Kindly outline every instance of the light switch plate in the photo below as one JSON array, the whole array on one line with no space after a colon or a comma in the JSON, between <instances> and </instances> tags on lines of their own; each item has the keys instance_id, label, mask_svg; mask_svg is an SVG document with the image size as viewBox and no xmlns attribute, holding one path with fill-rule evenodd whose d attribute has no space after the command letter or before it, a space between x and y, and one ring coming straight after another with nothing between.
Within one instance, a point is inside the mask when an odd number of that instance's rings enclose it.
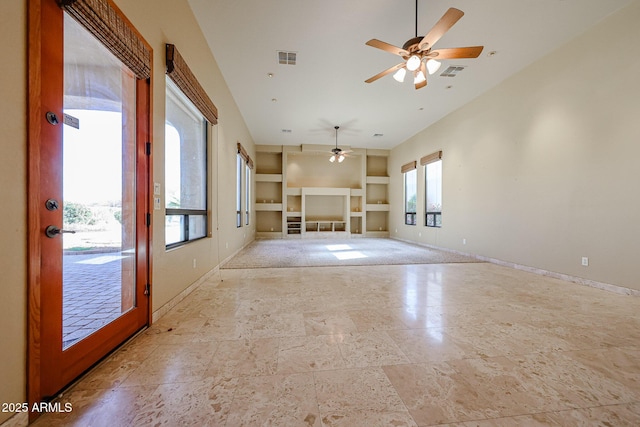
<instances>
[{"instance_id":1,"label":"light switch plate","mask_svg":"<svg viewBox=\"0 0 640 427\"><path fill-rule=\"evenodd\" d=\"M154 195L160 195L161 189L161 184L157 182L155 182L154 185Z\"/></svg>"}]
</instances>

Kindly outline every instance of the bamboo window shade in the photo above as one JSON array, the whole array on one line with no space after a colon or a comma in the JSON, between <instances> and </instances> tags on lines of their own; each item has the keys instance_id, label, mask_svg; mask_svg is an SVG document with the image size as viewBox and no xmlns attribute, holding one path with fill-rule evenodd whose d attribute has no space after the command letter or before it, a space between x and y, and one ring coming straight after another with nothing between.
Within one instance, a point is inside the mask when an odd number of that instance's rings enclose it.
<instances>
[{"instance_id":1,"label":"bamboo window shade","mask_svg":"<svg viewBox=\"0 0 640 427\"><path fill-rule=\"evenodd\" d=\"M420 164L421 166L438 161L442 158L442 151L438 151L433 153L432 153L421 158L420 160Z\"/></svg>"},{"instance_id":2,"label":"bamboo window shade","mask_svg":"<svg viewBox=\"0 0 640 427\"><path fill-rule=\"evenodd\" d=\"M242 157L247 164L247 166L251 169L253 169L254 164L248 153L241 143L238 142L237 145L238 154Z\"/></svg>"},{"instance_id":3,"label":"bamboo window shade","mask_svg":"<svg viewBox=\"0 0 640 427\"><path fill-rule=\"evenodd\" d=\"M57 0L59 6L101 42L106 48L132 71L138 79L146 79L151 78L152 51L150 47L111 0Z\"/></svg>"},{"instance_id":4,"label":"bamboo window shade","mask_svg":"<svg viewBox=\"0 0 640 427\"><path fill-rule=\"evenodd\" d=\"M414 161L407 163L401 166L401 173L404 173L408 172L417 168L417 163L414 159Z\"/></svg>"},{"instance_id":5,"label":"bamboo window shade","mask_svg":"<svg viewBox=\"0 0 640 427\"><path fill-rule=\"evenodd\" d=\"M177 86L198 109L211 124L217 124L218 120L218 113L217 109L188 66L173 44L166 44L166 73Z\"/></svg>"}]
</instances>

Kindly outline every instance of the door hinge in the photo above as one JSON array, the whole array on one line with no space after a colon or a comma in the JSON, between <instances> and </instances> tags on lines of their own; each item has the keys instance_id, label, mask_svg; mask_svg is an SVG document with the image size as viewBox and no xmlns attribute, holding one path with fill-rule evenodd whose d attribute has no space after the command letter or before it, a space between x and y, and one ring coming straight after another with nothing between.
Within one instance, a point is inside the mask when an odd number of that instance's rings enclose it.
<instances>
[{"instance_id":1,"label":"door hinge","mask_svg":"<svg viewBox=\"0 0 640 427\"><path fill-rule=\"evenodd\" d=\"M151 223L151 215L152 214L148 213L146 215L146 226L149 227L150 227Z\"/></svg>"},{"instance_id":2,"label":"door hinge","mask_svg":"<svg viewBox=\"0 0 640 427\"><path fill-rule=\"evenodd\" d=\"M145 149L145 153L147 156L151 155L151 144L150 142L146 142Z\"/></svg>"},{"instance_id":3,"label":"door hinge","mask_svg":"<svg viewBox=\"0 0 640 427\"><path fill-rule=\"evenodd\" d=\"M149 296L150 294L150 284L148 283L145 284L144 295Z\"/></svg>"}]
</instances>

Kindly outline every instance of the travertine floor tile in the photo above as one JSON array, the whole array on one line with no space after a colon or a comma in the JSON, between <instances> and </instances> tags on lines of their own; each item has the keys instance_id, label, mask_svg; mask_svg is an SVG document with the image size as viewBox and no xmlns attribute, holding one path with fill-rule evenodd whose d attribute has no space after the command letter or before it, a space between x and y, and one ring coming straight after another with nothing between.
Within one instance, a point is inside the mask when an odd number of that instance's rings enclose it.
<instances>
[{"instance_id":1,"label":"travertine floor tile","mask_svg":"<svg viewBox=\"0 0 640 427\"><path fill-rule=\"evenodd\" d=\"M239 380L226 425L231 426L256 426L260 425L283 426L321 426L313 377L311 373L300 373L300 374L245 377Z\"/></svg>"},{"instance_id":2,"label":"travertine floor tile","mask_svg":"<svg viewBox=\"0 0 640 427\"><path fill-rule=\"evenodd\" d=\"M321 370L343 369L347 366L343 359L336 339L330 335L323 335L321 336L308 336L302 337L280 338L279 345L278 364L277 373L284 373L307 372Z\"/></svg>"},{"instance_id":3,"label":"travertine floor tile","mask_svg":"<svg viewBox=\"0 0 640 427\"><path fill-rule=\"evenodd\" d=\"M209 366L205 373L206 376L220 377L225 378L236 378L246 376L273 375L277 370L277 366L279 342L277 338L269 338L267 339L224 341L220 343L216 352L212 358Z\"/></svg>"},{"instance_id":4,"label":"travertine floor tile","mask_svg":"<svg viewBox=\"0 0 640 427\"><path fill-rule=\"evenodd\" d=\"M356 326L350 316L345 312L330 312L321 311L317 312L312 312L304 313L304 318L306 335L343 335L358 331L357 330Z\"/></svg>"},{"instance_id":5,"label":"travertine floor tile","mask_svg":"<svg viewBox=\"0 0 640 427\"><path fill-rule=\"evenodd\" d=\"M367 332L365 333L354 333L344 336L339 345L343 356L348 367L358 367L379 366L408 363L409 360L386 332Z\"/></svg>"},{"instance_id":6,"label":"travertine floor tile","mask_svg":"<svg viewBox=\"0 0 640 427\"><path fill-rule=\"evenodd\" d=\"M415 422L409 414L402 400L381 368L366 368L317 372L314 374L316 386L318 404L323 424L329 426L380 426L384 425L403 426L416 426Z\"/></svg>"},{"instance_id":7,"label":"travertine floor tile","mask_svg":"<svg viewBox=\"0 0 640 427\"><path fill-rule=\"evenodd\" d=\"M144 426L148 425L277 426L420 426L445 425L453 427L526 426L640 425L640 298L619 295L487 263L369 266L225 270L210 278L151 327L106 359L61 397L61 403L72 402L74 412L42 415L35 426ZM282 242L295 248L294 242Z\"/></svg>"},{"instance_id":8,"label":"travertine floor tile","mask_svg":"<svg viewBox=\"0 0 640 427\"><path fill-rule=\"evenodd\" d=\"M488 409L490 402L485 399L483 395L472 388L459 373L445 363L420 364L385 366L384 371L406 405L417 424L422 426L488 418Z\"/></svg>"}]
</instances>

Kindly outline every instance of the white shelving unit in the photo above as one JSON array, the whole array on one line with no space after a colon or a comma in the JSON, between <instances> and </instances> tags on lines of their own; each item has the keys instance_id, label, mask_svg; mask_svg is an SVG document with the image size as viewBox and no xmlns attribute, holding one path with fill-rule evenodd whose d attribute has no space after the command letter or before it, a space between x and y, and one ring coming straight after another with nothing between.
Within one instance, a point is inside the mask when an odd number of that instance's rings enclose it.
<instances>
[{"instance_id":1,"label":"white shelving unit","mask_svg":"<svg viewBox=\"0 0 640 427\"><path fill-rule=\"evenodd\" d=\"M257 145L256 150L256 178L255 205L258 237L280 238L331 237L385 237L389 236L388 225L388 194L389 178L387 168L389 151L385 150L354 149L348 159L340 164L329 163L327 155L331 146L273 146Z\"/></svg>"}]
</instances>

